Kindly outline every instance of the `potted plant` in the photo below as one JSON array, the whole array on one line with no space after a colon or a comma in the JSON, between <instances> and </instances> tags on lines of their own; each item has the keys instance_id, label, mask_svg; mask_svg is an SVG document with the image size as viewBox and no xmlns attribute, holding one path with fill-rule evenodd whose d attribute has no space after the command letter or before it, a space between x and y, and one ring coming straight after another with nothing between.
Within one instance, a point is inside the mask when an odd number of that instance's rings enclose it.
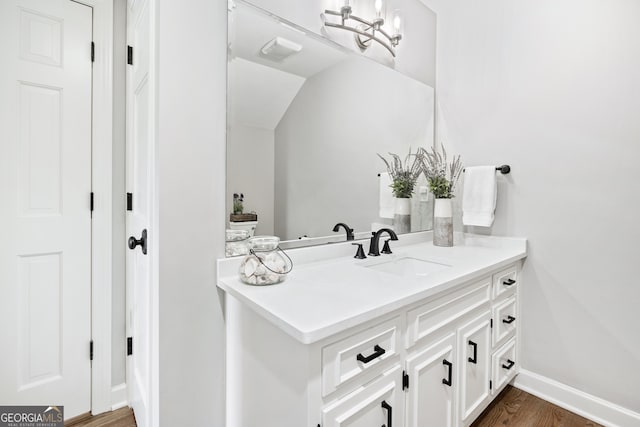
<instances>
[{"instance_id":1,"label":"potted plant","mask_svg":"<svg viewBox=\"0 0 640 427\"><path fill-rule=\"evenodd\" d=\"M411 200L416 182L422 172L420 159L418 154L412 154L409 148L409 153L403 162L397 154L389 153L393 160L389 161L379 154L378 155L384 162L392 182L391 186L393 195L396 199L395 202L394 225L396 233L406 233L410 231L411 217Z\"/></svg>"},{"instance_id":2,"label":"potted plant","mask_svg":"<svg viewBox=\"0 0 640 427\"><path fill-rule=\"evenodd\" d=\"M453 246L453 222L452 205L451 200L454 196L455 185L458 181L463 170L463 167L459 156L454 156L451 162L447 164L447 154L444 146L440 152L433 147L429 151L421 147L418 152L418 157L421 163L421 169L425 176L430 190L434 195L435 199L434 210L434 234L433 243L437 246Z\"/></svg>"}]
</instances>

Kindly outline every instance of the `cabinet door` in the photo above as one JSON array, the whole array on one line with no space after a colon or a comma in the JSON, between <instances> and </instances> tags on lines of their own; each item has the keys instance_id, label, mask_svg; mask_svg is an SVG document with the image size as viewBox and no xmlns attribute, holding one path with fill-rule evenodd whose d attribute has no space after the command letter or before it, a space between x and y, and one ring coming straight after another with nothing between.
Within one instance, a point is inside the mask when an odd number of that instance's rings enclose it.
<instances>
[{"instance_id":1,"label":"cabinet door","mask_svg":"<svg viewBox=\"0 0 640 427\"><path fill-rule=\"evenodd\" d=\"M491 313L487 311L459 329L459 363L461 376L460 381L460 419L464 421L478 415L483 405L490 397L490 386L489 388L491 361Z\"/></svg>"},{"instance_id":2,"label":"cabinet door","mask_svg":"<svg viewBox=\"0 0 640 427\"><path fill-rule=\"evenodd\" d=\"M455 334L452 332L444 338L434 343L427 344L423 350L419 350L407 360L407 371L409 375L409 386L407 396L407 427L424 427L428 426L449 427L454 425L454 392L457 380L455 376Z\"/></svg>"},{"instance_id":3,"label":"cabinet door","mask_svg":"<svg viewBox=\"0 0 640 427\"><path fill-rule=\"evenodd\" d=\"M402 384L402 374L399 364L396 367L386 372L379 378L370 384L340 400L327 406L323 411L323 427L402 427L404 423Z\"/></svg>"}]
</instances>

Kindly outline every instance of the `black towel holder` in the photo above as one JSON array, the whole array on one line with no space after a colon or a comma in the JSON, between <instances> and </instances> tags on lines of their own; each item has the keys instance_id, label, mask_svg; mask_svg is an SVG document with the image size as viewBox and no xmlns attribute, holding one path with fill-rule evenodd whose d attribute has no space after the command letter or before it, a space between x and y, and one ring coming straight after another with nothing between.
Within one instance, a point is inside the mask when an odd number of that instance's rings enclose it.
<instances>
[{"instance_id":1,"label":"black towel holder","mask_svg":"<svg viewBox=\"0 0 640 427\"><path fill-rule=\"evenodd\" d=\"M503 165L499 166L496 166L494 170L499 171L503 174L509 174L511 170L510 166L508 165ZM380 174L377 174L378 177L380 177ZM463 169L463 173L465 170L467 169Z\"/></svg>"},{"instance_id":2,"label":"black towel holder","mask_svg":"<svg viewBox=\"0 0 640 427\"><path fill-rule=\"evenodd\" d=\"M499 166L496 166L495 169L496 171L500 171L502 174L506 174L510 173L511 169L509 165L503 165ZM465 170L467 169L463 169L463 173Z\"/></svg>"}]
</instances>

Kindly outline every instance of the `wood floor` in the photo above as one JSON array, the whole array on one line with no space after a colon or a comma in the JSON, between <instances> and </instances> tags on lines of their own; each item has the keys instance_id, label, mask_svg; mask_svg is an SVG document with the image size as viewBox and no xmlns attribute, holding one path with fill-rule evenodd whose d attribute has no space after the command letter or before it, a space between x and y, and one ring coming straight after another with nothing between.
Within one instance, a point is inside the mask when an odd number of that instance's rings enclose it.
<instances>
[{"instance_id":1,"label":"wood floor","mask_svg":"<svg viewBox=\"0 0 640 427\"><path fill-rule=\"evenodd\" d=\"M516 388L509 385L491 404L471 426L476 427L511 426L522 427L602 427L602 426Z\"/></svg>"},{"instance_id":2,"label":"wood floor","mask_svg":"<svg viewBox=\"0 0 640 427\"><path fill-rule=\"evenodd\" d=\"M602 427L602 426L511 386L506 388L471 426L474 427L487 427L502 426L525 427ZM134 415L130 408L123 408L116 411L94 417L89 417L69 423L64 424L69 427L136 427ZM440 427L438 426L424 426L428 427Z\"/></svg>"},{"instance_id":3,"label":"wood floor","mask_svg":"<svg viewBox=\"0 0 640 427\"><path fill-rule=\"evenodd\" d=\"M135 417L131 408L125 407L112 412L101 414L97 416L90 416L89 414L72 419L65 422L65 427L136 427Z\"/></svg>"}]
</instances>

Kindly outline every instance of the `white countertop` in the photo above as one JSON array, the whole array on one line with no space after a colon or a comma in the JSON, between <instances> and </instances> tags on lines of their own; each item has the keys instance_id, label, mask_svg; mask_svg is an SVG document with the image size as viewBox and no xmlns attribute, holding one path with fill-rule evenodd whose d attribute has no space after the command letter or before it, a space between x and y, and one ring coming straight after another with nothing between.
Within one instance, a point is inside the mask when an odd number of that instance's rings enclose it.
<instances>
[{"instance_id":1,"label":"white countertop","mask_svg":"<svg viewBox=\"0 0 640 427\"><path fill-rule=\"evenodd\" d=\"M270 286L253 286L242 283L236 274L241 258L218 259L218 287L248 306L302 343L310 344L357 325L474 279L486 275L489 271L504 267L527 256L526 238L506 238L472 235L456 235L456 244L449 248L436 247L432 245L430 232L399 235L399 241L391 242L393 254L359 260L353 258L356 249L351 242L290 250L286 251L295 262L295 267L283 283ZM422 277L408 277L377 271L366 266L403 258L410 257L448 265L449 267ZM368 248L368 241L364 241L365 253Z\"/></svg>"}]
</instances>

